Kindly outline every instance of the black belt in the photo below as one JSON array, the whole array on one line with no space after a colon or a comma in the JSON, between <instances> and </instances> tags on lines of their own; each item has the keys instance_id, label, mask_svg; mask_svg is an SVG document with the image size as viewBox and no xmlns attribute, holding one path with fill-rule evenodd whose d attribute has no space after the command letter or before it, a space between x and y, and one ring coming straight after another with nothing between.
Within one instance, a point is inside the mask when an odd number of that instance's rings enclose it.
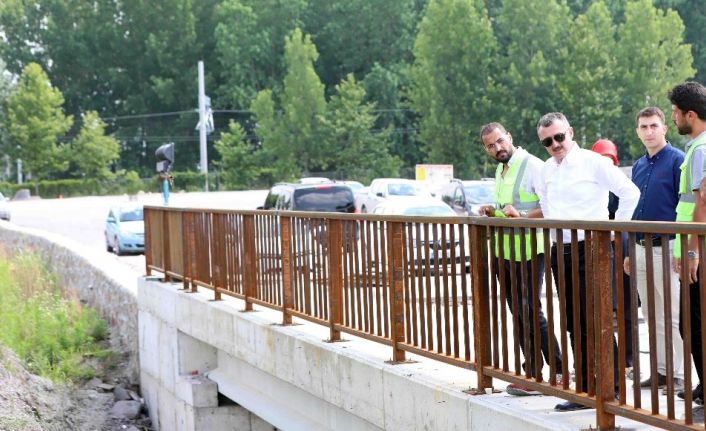
<instances>
[{"instance_id":1,"label":"black belt","mask_svg":"<svg viewBox=\"0 0 706 431\"><path fill-rule=\"evenodd\" d=\"M566 253L570 251L571 249L571 242L567 243L562 244L563 252ZM583 246L584 240L582 240L577 242L577 246L579 246L579 248L582 244ZM554 243L553 246L558 248L556 243Z\"/></svg>"},{"instance_id":2,"label":"black belt","mask_svg":"<svg viewBox=\"0 0 706 431\"><path fill-rule=\"evenodd\" d=\"M660 236L656 237L652 237L651 240L651 245L654 246L661 246L662 244L662 238L663 237ZM641 239L637 241L637 244L644 247L645 246L650 242L646 239ZM673 239L668 237L666 241Z\"/></svg>"}]
</instances>

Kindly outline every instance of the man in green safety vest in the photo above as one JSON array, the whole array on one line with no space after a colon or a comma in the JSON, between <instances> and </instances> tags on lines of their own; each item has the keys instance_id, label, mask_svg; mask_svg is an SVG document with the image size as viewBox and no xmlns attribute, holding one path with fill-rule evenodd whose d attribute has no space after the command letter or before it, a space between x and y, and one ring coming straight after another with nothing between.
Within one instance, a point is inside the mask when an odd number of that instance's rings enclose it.
<instances>
[{"instance_id":1,"label":"man in green safety vest","mask_svg":"<svg viewBox=\"0 0 706 431\"><path fill-rule=\"evenodd\" d=\"M686 145L686 155L682 165L679 186L679 199L676 209L676 222L706 222L706 193L702 193L702 186L706 186L704 171L706 167L706 87L694 81L680 84L669 91L668 97L672 105L671 117L680 134L689 136L690 140ZM693 400L698 403L703 403L703 363L700 288L698 277L699 253L698 236L692 236L688 239L687 256L682 256L681 237L677 235L673 252L673 264L675 271L681 274L681 269L685 264L688 268L688 289L690 312L687 317L680 309L680 331L685 342L689 338L691 345L692 355L699 381L693 392ZM683 324L688 317L691 328L690 334L683 334ZM679 396L684 399L684 394L680 391ZM682 289L682 294L687 293Z\"/></svg>"},{"instance_id":2,"label":"man in green safety vest","mask_svg":"<svg viewBox=\"0 0 706 431\"><path fill-rule=\"evenodd\" d=\"M497 234L495 254L498 259L498 270L503 272L500 276L501 287L504 291L507 303L514 317L516 333L515 342L519 344L525 358L525 367L529 366L532 377L536 377L537 370L541 370L543 363L535 364L534 329L536 325L531 324L535 311L534 303L540 304L541 284L544 275L543 240L541 232L537 233L536 244L536 259L532 255L532 235L526 232L524 240L520 233L508 230L499 241ZM541 169L543 162L520 147L514 147L512 137L501 124L496 122L483 125L480 135L483 146L488 156L499 162L495 178L495 206L488 205L481 208L481 215L493 217L527 217L542 218L542 213L539 204L539 199L534 190L534 179L537 171ZM550 361L549 343L553 342L556 370L562 370L561 351L555 335L548 333L547 322L540 306L536 313L539 323L541 350L546 361ZM540 394L517 384L511 384L506 388L509 394L520 396ZM528 326L530 352L525 352L525 325ZM532 265L537 265L538 272L532 272ZM529 310L528 315L524 314L524 310ZM526 290L527 296L522 295Z\"/></svg>"}]
</instances>

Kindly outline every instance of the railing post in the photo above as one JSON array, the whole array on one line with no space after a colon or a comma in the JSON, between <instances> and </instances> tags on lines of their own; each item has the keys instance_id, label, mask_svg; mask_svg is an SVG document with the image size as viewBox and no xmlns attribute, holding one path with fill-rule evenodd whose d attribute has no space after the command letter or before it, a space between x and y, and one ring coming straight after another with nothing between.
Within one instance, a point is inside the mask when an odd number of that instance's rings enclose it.
<instances>
[{"instance_id":1,"label":"railing post","mask_svg":"<svg viewBox=\"0 0 706 431\"><path fill-rule=\"evenodd\" d=\"M392 327L391 336L393 351L392 363L403 362L407 359L404 351L398 345L404 341L404 297L403 293L404 287L404 278L403 274L404 256L403 224L400 222L387 222L387 244L389 260L388 271L388 279L390 284L391 292L390 320Z\"/></svg>"},{"instance_id":2,"label":"railing post","mask_svg":"<svg viewBox=\"0 0 706 431\"><path fill-rule=\"evenodd\" d=\"M343 255L343 222L340 220L327 220L328 224L327 235L327 248L329 263L329 316L330 336L329 341L341 341L341 335L340 330L335 329L337 325L342 323L343 309L343 273L342 269Z\"/></svg>"},{"instance_id":3,"label":"railing post","mask_svg":"<svg viewBox=\"0 0 706 431\"><path fill-rule=\"evenodd\" d=\"M146 276L151 276L151 266L153 262L151 246L152 246L152 231L153 227L150 222L151 217L154 210L150 209L143 209L144 231L144 245L145 267L145 272Z\"/></svg>"},{"instance_id":4,"label":"railing post","mask_svg":"<svg viewBox=\"0 0 706 431\"><path fill-rule=\"evenodd\" d=\"M171 246L170 241L171 233L169 228L170 226L169 217L169 213L166 209L162 211L163 217L163 239L162 243L163 247L163 257L165 274L164 281L169 283L173 278L167 274L172 270L171 265Z\"/></svg>"},{"instance_id":5,"label":"railing post","mask_svg":"<svg viewBox=\"0 0 706 431\"><path fill-rule=\"evenodd\" d=\"M291 228L291 217L280 216L281 230L280 240L282 257L282 309L282 325L292 325L292 316L289 311L293 308L293 294L292 285L293 281L292 266Z\"/></svg>"},{"instance_id":6,"label":"railing post","mask_svg":"<svg viewBox=\"0 0 706 431\"><path fill-rule=\"evenodd\" d=\"M245 307L244 311L253 311L253 306L250 298L256 297L257 279L257 260L255 240L255 234L254 215L247 214L243 218L243 236L244 244L245 278L244 283Z\"/></svg>"},{"instance_id":7,"label":"railing post","mask_svg":"<svg viewBox=\"0 0 706 431\"><path fill-rule=\"evenodd\" d=\"M598 430L611 430L615 428L615 416L605 411L605 403L613 401L615 386L614 378L613 325L612 291L611 254L611 232L601 231L593 232L592 243L594 293L594 326L596 351L595 355L597 359L595 369L597 377L596 388L596 421Z\"/></svg>"},{"instance_id":8,"label":"railing post","mask_svg":"<svg viewBox=\"0 0 706 431\"><path fill-rule=\"evenodd\" d=\"M492 388L492 377L484 375L484 367L492 364L491 334L490 327L490 305L488 283L489 268L488 263L487 234L485 226L471 225L470 230L471 260L471 274L473 297L472 305L473 315L474 346L476 369L478 384L478 391L483 393L485 388Z\"/></svg>"}]
</instances>

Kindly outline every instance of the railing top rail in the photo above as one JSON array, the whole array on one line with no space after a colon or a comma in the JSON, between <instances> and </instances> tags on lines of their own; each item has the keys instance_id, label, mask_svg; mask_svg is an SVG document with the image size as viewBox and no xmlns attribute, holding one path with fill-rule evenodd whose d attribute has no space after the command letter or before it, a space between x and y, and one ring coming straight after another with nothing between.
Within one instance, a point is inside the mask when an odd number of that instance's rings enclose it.
<instances>
[{"instance_id":1,"label":"railing top rail","mask_svg":"<svg viewBox=\"0 0 706 431\"><path fill-rule=\"evenodd\" d=\"M407 216L348 213L262 210L244 210L213 208L185 208L154 206L145 206L145 208L171 212L189 212L194 211L218 214L271 215L300 218L331 220L358 220L453 224L468 224L486 226L516 228L520 227L542 229L569 229L600 231L615 231L641 233L649 232L653 234L697 234L706 235L706 223L664 222L597 220L564 220L548 219L473 217L465 217Z\"/></svg>"}]
</instances>

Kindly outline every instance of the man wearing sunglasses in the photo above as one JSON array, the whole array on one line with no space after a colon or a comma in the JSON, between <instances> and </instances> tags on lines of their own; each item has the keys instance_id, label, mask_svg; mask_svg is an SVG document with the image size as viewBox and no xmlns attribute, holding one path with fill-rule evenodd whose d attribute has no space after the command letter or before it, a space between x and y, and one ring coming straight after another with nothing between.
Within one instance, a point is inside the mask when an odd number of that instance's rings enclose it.
<instances>
[{"instance_id":1,"label":"man wearing sunglasses","mask_svg":"<svg viewBox=\"0 0 706 431\"><path fill-rule=\"evenodd\" d=\"M672 105L671 119L677 127L679 134L688 136L690 139L686 146L685 162L681 165L681 172L679 184L679 199L676 209L676 222L706 222L706 193L702 192L706 184L704 172L706 168L706 87L696 82L691 81L680 84L669 91L668 97ZM692 393L694 401L703 403L703 365L700 284L698 279L699 255L698 236L689 236L687 247L687 256L682 256L681 237L677 235L673 250L673 269L681 275L682 265L689 284L688 291L689 316L680 310L680 328L684 342L690 341L693 361L700 382ZM685 337L683 326L686 319L689 319L691 330ZM683 391L678 396L684 398Z\"/></svg>"},{"instance_id":2,"label":"man wearing sunglasses","mask_svg":"<svg viewBox=\"0 0 706 431\"><path fill-rule=\"evenodd\" d=\"M546 114L539 120L537 130L539 139L551 157L543 164L537 188L544 217L550 219L579 220L608 220L608 192L613 192L619 199L619 205L615 215L615 220L630 220L640 196L639 190L609 159L589 150L581 148L574 140L573 130L563 113L554 112ZM581 385L580 390L586 392L588 387L587 360L588 338L586 309L585 254L584 231L578 230L578 274L572 272L571 230L562 230L562 246L552 245L551 262L555 285L559 286L559 261L563 259L565 294L564 314L567 320L567 327L573 346L580 346L581 367L576 372L580 378ZM555 406L556 411L571 411L589 408L579 403L568 401ZM573 275L578 275L578 297L573 298ZM615 384L618 385L617 366L617 347L614 341ZM579 316L573 316L574 301L578 301ZM575 332L574 321L579 318L579 331ZM552 236L557 233L552 229Z\"/></svg>"},{"instance_id":3,"label":"man wearing sunglasses","mask_svg":"<svg viewBox=\"0 0 706 431\"><path fill-rule=\"evenodd\" d=\"M523 366L529 367L530 375L536 378L537 370L541 370L543 364L535 359L535 325L529 323L535 314L535 301L540 304L541 282L544 276L544 250L541 232L537 234L536 259L532 259L531 234L527 233L524 239L524 250L520 232L513 232L510 228L501 239L496 234L496 247L495 254L498 259L498 269L503 272L500 278L500 288L504 290L507 303L515 319L517 330L516 340L527 361ZM500 123L490 123L482 126L480 134L482 144L487 155L498 162L495 178L495 206L483 206L480 211L481 215L493 217L541 217L539 199L534 190L534 180L542 166L542 161L521 148L513 146L513 138ZM556 369L562 370L561 353L555 334L548 334L547 321L540 307L536 310L539 326L541 349L546 361L550 362L549 340L553 343ZM506 389L507 393L518 396L537 395L541 393L517 384L509 384ZM525 324L528 328L530 352L525 352ZM515 293L513 295L512 280L516 280ZM532 272L533 265L537 266L536 274ZM526 289L527 297L520 294ZM528 313L524 314L526 302Z\"/></svg>"}]
</instances>

